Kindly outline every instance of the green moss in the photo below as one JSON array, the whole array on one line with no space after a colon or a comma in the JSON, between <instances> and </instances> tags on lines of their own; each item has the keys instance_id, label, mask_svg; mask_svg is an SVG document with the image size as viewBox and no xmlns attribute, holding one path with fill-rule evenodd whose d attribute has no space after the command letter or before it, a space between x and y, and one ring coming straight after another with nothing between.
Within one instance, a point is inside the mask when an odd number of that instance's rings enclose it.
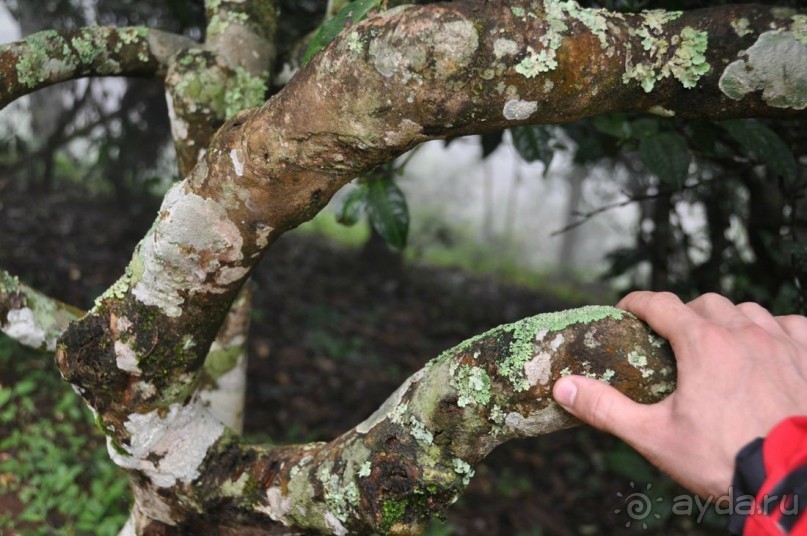
<instances>
[{"instance_id":1,"label":"green moss","mask_svg":"<svg viewBox=\"0 0 807 536\"><path fill-rule=\"evenodd\" d=\"M393 500L385 500L382 506L382 531L386 533L403 515L405 513L408 503L404 500L399 501Z\"/></svg>"}]
</instances>

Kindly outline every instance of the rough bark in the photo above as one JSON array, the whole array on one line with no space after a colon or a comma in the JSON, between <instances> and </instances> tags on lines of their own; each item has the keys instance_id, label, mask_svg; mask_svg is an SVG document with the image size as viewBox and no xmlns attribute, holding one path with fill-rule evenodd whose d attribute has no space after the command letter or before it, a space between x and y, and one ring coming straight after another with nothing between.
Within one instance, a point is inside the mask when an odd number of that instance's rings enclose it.
<instances>
[{"instance_id":1,"label":"rough bark","mask_svg":"<svg viewBox=\"0 0 807 536\"><path fill-rule=\"evenodd\" d=\"M88 27L73 31L63 31L47 30L33 34L17 42L0 46L0 108L33 91L61 82L87 76L126 76L159 77L164 76L169 58L178 50L194 45L193 41L182 36L144 27L113 28L103 27Z\"/></svg>"},{"instance_id":2,"label":"rough bark","mask_svg":"<svg viewBox=\"0 0 807 536\"><path fill-rule=\"evenodd\" d=\"M683 117L803 116L807 107L807 20L803 14L754 6L730 6L686 13L654 12L627 16L551 0L510 3L464 2L392 9L350 27L262 107L235 115L220 129L187 179L170 190L151 230L138 246L124 276L98 299L93 309L64 333L56 354L61 371L97 413L115 462L130 472L137 501L127 530L140 533L208 527L250 527L270 533L286 525L325 532L418 532L426 519L449 505L473 475L473 466L498 444L515 436L539 435L574 423L549 400L552 382L565 372L589 374L610 382L643 401L657 400L671 390L674 374L670 352L638 321L613 309L587 308L568 315L544 316L494 330L444 354L406 382L375 415L331 443L283 447L247 446L207 410L198 393L206 354L237 293L263 253L279 235L316 214L345 182L426 140L536 123L558 123L605 112L640 111ZM209 1L209 8L230 3Z\"/></svg>"}]
</instances>

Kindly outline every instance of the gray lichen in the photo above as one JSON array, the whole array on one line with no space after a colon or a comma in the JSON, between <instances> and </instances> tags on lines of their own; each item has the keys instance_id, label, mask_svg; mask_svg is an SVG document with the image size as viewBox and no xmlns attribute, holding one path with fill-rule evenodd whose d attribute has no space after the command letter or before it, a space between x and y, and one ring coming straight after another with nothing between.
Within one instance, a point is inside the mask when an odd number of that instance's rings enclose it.
<instances>
[{"instance_id":1,"label":"gray lichen","mask_svg":"<svg viewBox=\"0 0 807 536\"><path fill-rule=\"evenodd\" d=\"M722 73L719 82L720 89L728 97L735 100L740 100L750 93L761 91L763 100L770 106L778 108L791 108L799 110L807 108L807 44L799 40L794 33L777 30L762 33L752 47L740 54L739 59L729 64Z\"/></svg>"}]
</instances>

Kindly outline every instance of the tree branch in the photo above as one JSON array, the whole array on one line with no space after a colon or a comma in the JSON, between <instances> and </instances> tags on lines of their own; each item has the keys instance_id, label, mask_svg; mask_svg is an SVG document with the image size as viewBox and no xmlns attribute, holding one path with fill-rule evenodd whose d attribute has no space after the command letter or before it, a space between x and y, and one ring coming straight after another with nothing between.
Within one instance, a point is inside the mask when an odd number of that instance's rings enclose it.
<instances>
[{"instance_id":1,"label":"tree branch","mask_svg":"<svg viewBox=\"0 0 807 536\"><path fill-rule=\"evenodd\" d=\"M330 534L369 533L415 534L423 530L430 519L453 503L472 478L475 465L500 444L517 437L533 437L580 424L552 401L551 388L559 376L581 373L608 382L640 402L656 402L674 389L675 365L670 347L633 316L610 307L590 306L575 310L544 314L495 329L467 341L437 357L407 380L372 416L332 442L270 448L244 445L203 413L198 403L172 405L161 418L157 411L130 419L129 429L149 424L148 446L134 436L131 444L110 452L116 463L144 476L135 480L151 496L160 488L161 504L139 505L137 532L142 533L163 511L170 510L175 519L192 517L194 511L207 512L220 524L238 523L240 527L266 527L269 521ZM180 453L192 456L197 464L187 473L167 474L151 460L168 460ZM204 428L204 435L187 433L191 421ZM208 438L205 444L198 445L198 437Z\"/></svg>"},{"instance_id":2,"label":"tree branch","mask_svg":"<svg viewBox=\"0 0 807 536\"><path fill-rule=\"evenodd\" d=\"M98 413L116 462L131 470L142 522L186 525L201 516L268 518L342 534L349 528L416 526L419 512L440 510L461 488L473 465L503 438L541 433L570 423L548 402L551 383L563 370L593 374L637 386L648 398L670 389L671 360L653 360L655 342L629 318L606 314L594 334L583 324L527 323L496 332L449 353L401 389L373 419L330 444L266 451L240 446L219 421L209 415L195 394L204 357L237 292L264 251L281 233L314 216L347 181L426 140L536 123L558 123L605 112L647 111L683 117L804 116L805 38L795 17L757 6L730 6L684 13L650 12L633 16L580 8L571 2L546 1L508 5L471 1L390 10L351 27L299 72L286 88L260 108L238 114L221 128L189 177L167 194L156 222L136 250L125 275L100 298L92 311L66 332L56 353L60 369ZM123 349L136 366L120 367L117 357ZM373 503L373 496L404 497L403 502ZM434 488L412 488L417 478L431 483ZM265 509L245 514L257 502Z\"/></svg>"},{"instance_id":3,"label":"tree branch","mask_svg":"<svg viewBox=\"0 0 807 536\"><path fill-rule=\"evenodd\" d=\"M51 29L33 34L17 42L0 46L0 109L17 99L36 90L61 82L87 76L124 76L161 77L165 75L169 58L178 51L195 45L194 40L178 35L145 27L110 28L106 27L89 27L78 30L58 32Z\"/></svg>"},{"instance_id":4,"label":"tree branch","mask_svg":"<svg viewBox=\"0 0 807 536\"><path fill-rule=\"evenodd\" d=\"M7 336L28 347L51 352L55 350L58 337L66 330L69 323L83 316L83 312L79 309L47 296L21 283L18 278L0 268L0 328Z\"/></svg>"}]
</instances>

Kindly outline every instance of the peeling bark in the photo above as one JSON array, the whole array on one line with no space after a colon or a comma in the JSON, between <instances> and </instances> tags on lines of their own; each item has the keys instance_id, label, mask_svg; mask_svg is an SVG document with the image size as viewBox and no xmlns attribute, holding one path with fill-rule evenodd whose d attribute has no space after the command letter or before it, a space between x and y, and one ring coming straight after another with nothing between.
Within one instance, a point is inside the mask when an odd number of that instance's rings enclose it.
<instances>
[{"instance_id":1,"label":"peeling bark","mask_svg":"<svg viewBox=\"0 0 807 536\"><path fill-rule=\"evenodd\" d=\"M260 107L236 114L206 143L211 120L230 115L218 99L241 66L222 22L243 26L236 35L263 35L248 19L270 15L270 9L255 11L260 3L208 0L210 43L178 54L168 81L178 119L187 118L192 106L178 107L182 86L208 74L215 81L213 93L196 95L213 111L188 132L196 144L180 156L189 176L169 191L153 226L137 247L124 276L96 301L94 309L64 332L57 351L58 367L94 410L107 435L111 457L131 475L137 501L127 530L139 533L243 527L273 534L287 526L337 534L352 532L418 533L428 518L448 506L466 486L476 464L499 443L515 437L540 435L575 423L551 402L551 385L561 374L578 373L599 377L644 402L657 401L673 388L674 362L668 348L634 318L611 308L585 308L571 313L540 316L494 330L445 353L408 380L374 416L330 443L281 447L248 446L207 409L201 394L205 356L251 270L278 235L314 216L340 187L356 176L429 139L492 131L523 124L558 123L606 112L629 111L714 119L743 116L804 116L807 73L805 15L757 6L730 6L683 13L657 11L631 15L581 8L572 2L465 2L390 9L349 28L293 78L286 88ZM755 69L752 78L736 64L761 65L766 57L776 60L777 69ZM196 163L201 144L208 148Z\"/></svg>"}]
</instances>

